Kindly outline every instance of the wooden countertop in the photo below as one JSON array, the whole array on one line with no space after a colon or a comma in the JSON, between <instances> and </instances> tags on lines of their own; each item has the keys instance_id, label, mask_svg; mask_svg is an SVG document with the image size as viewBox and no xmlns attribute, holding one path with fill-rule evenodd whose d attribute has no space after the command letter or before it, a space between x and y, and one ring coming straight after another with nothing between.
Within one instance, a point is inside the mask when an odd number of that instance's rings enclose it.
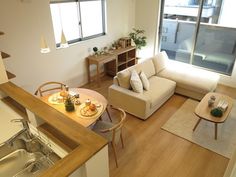
<instances>
[{"instance_id":1,"label":"wooden countertop","mask_svg":"<svg viewBox=\"0 0 236 177\"><path fill-rule=\"evenodd\" d=\"M63 134L68 137L72 140L77 143L78 146L71 152L67 156L60 160L53 166L46 171L46 172L41 175L41 177L64 177L69 175L81 166L96 153L104 147L108 143L105 139L91 131L78 124L77 124L66 116L49 106L45 103L24 90L11 82L0 84L0 90L7 95L38 116Z\"/></svg>"}]
</instances>

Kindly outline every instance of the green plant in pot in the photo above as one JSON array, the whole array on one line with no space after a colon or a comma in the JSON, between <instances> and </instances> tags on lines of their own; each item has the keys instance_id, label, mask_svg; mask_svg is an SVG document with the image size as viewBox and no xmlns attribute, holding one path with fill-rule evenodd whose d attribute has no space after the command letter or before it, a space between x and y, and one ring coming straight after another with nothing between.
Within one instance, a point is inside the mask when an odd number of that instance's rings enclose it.
<instances>
[{"instance_id":1,"label":"green plant in pot","mask_svg":"<svg viewBox=\"0 0 236 177\"><path fill-rule=\"evenodd\" d=\"M146 40L147 39L146 36L144 36L145 31L140 29L133 28L133 32L129 33L129 37L132 39L135 44L137 49L140 50L141 50L142 47L146 46L147 43Z\"/></svg>"},{"instance_id":2,"label":"green plant in pot","mask_svg":"<svg viewBox=\"0 0 236 177\"><path fill-rule=\"evenodd\" d=\"M64 105L65 103L65 109L66 111L71 112L75 110L74 104L73 101L72 101L70 96L69 95L66 99Z\"/></svg>"}]
</instances>

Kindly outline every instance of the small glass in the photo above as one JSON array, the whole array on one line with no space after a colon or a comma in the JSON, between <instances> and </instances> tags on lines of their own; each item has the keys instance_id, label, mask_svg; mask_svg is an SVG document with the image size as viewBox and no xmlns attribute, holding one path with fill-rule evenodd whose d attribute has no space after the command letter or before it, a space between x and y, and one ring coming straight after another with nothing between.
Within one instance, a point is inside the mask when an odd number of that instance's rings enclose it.
<instances>
[{"instance_id":1,"label":"small glass","mask_svg":"<svg viewBox=\"0 0 236 177\"><path fill-rule=\"evenodd\" d=\"M91 100L89 99L88 98L85 102L85 105L88 106L91 104Z\"/></svg>"},{"instance_id":2,"label":"small glass","mask_svg":"<svg viewBox=\"0 0 236 177\"><path fill-rule=\"evenodd\" d=\"M209 107L213 107L215 102L215 100L211 99L208 100L208 105Z\"/></svg>"}]
</instances>

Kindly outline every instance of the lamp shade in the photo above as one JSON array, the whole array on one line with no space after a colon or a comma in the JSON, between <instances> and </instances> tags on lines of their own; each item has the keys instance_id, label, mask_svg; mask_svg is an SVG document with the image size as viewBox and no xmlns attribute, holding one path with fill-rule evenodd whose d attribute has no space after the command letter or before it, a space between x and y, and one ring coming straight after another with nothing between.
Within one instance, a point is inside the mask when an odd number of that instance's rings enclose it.
<instances>
[{"instance_id":1,"label":"lamp shade","mask_svg":"<svg viewBox=\"0 0 236 177\"><path fill-rule=\"evenodd\" d=\"M44 37L45 36L41 36L41 42L40 46L41 48L40 52L43 53L49 53L50 52L50 48L48 46Z\"/></svg>"},{"instance_id":2,"label":"lamp shade","mask_svg":"<svg viewBox=\"0 0 236 177\"><path fill-rule=\"evenodd\" d=\"M63 48L67 48L69 46L64 33L62 29L61 37L61 41L60 46Z\"/></svg>"}]
</instances>

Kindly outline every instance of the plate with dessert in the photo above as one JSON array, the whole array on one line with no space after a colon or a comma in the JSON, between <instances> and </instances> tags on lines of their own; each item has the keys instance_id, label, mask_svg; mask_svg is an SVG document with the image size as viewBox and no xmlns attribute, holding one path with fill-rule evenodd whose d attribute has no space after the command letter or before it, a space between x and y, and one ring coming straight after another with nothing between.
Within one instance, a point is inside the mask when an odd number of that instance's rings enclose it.
<instances>
[{"instance_id":1,"label":"plate with dessert","mask_svg":"<svg viewBox=\"0 0 236 177\"><path fill-rule=\"evenodd\" d=\"M56 94L52 94L52 95L48 97L48 102L55 105L59 104L63 104L64 102L63 97L59 95L61 94L59 93L54 93Z\"/></svg>"},{"instance_id":2,"label":"plate with dessert","mask_svg":"<svg viewBox=\"0 0 236 177\"><path fill-rule=\"evenodd\" d=\"M103 105L97 102L92 102L89 104L85 102L80 105L79 106L76 112L79 117L84 118L90 119L97 118L97 117L103 110Z\"/></svg>"}]
</instances>

